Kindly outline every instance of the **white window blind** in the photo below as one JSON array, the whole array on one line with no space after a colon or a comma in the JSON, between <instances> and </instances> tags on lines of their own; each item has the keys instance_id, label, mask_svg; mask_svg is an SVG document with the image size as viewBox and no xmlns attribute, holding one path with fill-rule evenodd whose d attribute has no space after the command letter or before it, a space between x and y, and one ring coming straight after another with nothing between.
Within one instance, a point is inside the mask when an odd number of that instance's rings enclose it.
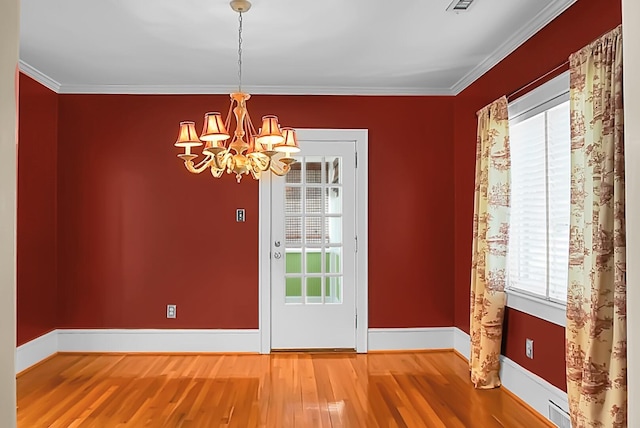
<instances>
[{"instance_id":1,"label":"white window blind","mask_svg":"<svg viewBox=\"0 0 640 428\"><path fill-rule=\"evenodd\" d=\"M540 91L534 96L535 104L524 109L522 104L510 110L511 174L511 205L508 262L508 287L519 291L553 301L566 303L568 272L570 197L570 133L568 83L561 94L554 93L540 103Z\"/></svg>"}]
</instances>

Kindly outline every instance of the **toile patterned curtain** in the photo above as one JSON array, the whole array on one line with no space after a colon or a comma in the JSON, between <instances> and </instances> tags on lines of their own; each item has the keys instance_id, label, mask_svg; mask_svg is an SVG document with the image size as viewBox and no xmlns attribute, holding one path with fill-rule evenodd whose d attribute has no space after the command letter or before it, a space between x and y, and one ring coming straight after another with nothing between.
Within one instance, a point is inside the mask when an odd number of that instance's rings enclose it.
<instances>
[{"instance_id":1,"label":"toile patterned curtain","mask_svg":"<svg viewBox=\"0 0 640 428\"><path fill-rule=\"evenodd\" d=\"M623 130L622 67L622 33L619 27L570 56L571 103L571 155L572 161L569 273L566 337L567 382L572 424L573 428L592 427L627 427L626 284L625 184Z\"/></svg>"},{"instance_id":2,"label":"toile patterned curtain","mask_svg":"<svg viewBox=\"0 0 640 428\"><path fill-rule=\"evenodd\" d=\"M475 204L473 226L473 250L472 259L470 328L471 344L470 360L471 380L477 389L488 389L500 386L499 372L503 317L506 298L504 290L506 279L506 261L508 241L510 194L510 156L508 126L508 108L506 96L478 111L478 134L476 154Z\"/></svg>"}]
</instances>

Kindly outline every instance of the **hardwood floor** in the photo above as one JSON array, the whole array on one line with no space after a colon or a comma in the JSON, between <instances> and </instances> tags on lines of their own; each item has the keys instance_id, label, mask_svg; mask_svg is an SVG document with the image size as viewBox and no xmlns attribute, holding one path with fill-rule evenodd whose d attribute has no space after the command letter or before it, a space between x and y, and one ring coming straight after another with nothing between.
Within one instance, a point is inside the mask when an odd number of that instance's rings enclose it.
<instances>
[{"instance_id":1,"label":"hardwood floor","mask_svg":"<svg viewBox=\"0 0 640 428\"><path fill-rule=\"evenodd\" d=\"M503 390L476 391L470 384L466 362L451 351L418 353L330 354L280 353L269 355L94 355L60 354L21 375L17 382L18 406L18 428L57 427L414 427L522 427L530 428L550 426Z\"/></svg>"}]
</instances>

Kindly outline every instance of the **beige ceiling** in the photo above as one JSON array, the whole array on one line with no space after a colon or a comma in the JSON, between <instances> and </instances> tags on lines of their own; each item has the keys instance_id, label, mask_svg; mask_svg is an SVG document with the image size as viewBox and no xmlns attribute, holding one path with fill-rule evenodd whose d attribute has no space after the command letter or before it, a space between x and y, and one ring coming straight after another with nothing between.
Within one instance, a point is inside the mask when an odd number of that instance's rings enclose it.
<instances>
[{"instance_id":1,"label":"beige ceiling","mask_svg":"<svg viewBox=\"0 0 640 428\"><path fill-rule=\"evenodd\" d=\"M243 78L244 88L252 93L299 94L455 94L471 83L577 0L476 0L468 11L457 13L446 10L452 0L254 0L252 9L244 15L244 53ZM224 0L21 0L21 70L60 93L227 93L237 87L237 15Z\"/></svg>"}]
</instances>

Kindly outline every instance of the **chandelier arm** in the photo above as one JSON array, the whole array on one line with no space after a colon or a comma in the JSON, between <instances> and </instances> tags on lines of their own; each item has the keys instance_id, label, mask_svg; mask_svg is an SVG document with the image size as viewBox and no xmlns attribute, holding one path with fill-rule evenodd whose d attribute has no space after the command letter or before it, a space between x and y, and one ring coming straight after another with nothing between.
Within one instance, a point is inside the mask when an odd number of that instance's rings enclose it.
<instances>
[{"instance_id":1,"label":"chandelier arm","mask_svg":"<svg viewBox=\"0 0 640 428\"><path fill-rule=\"evenodd\" d=\"M246 114L247 120L249 127L250 133L249 135L253 136L257 135L257 133L250 116L248 109L247 108Z\"/></svg>"},{"instance_id":2,"label":"chandelier arm","mask_svg":"<svg viewBox=\"0 0 640 428\"><path fill-rule=\"evenodd\" d=\"M206 168L205 164L209 165L207 164L210 162L211 162L213 156L212 155L207 153L208 154L204 154L205 158L201 161L195 166L196 169L201 168L201 167Z\"/></svg>"},{"instance_id":3,"label":"chandelier arm","mask_svg":"<svg viewBox=\"0 0 640 428\"><path fill-rule=\"evenodd\" d=\"M270 165L270 170L275 174L278 176L282 176L286 175L289 171L290 169L290 165L284 164L281 162L271 162Z\"/></svg>"},{"instance_id":4,"label":"chandelier arm","mask_svg":"<svg viewBox=\"0 0 640 428\"><path fill-rule=\"evenodd\" d=\"M220 178L222 175L224 171L224 169L221 169L215 168L213 164L212 164L210 169L211 175L215 178Z\"/></svg>"},{"instance_id":5,"label":"chandelier arm","mask_svg":"<svg viewBox=\"0 0 640 428\"><path fill-rule=\"evenodd\" d=\"M226 170L228 172L232 170L234 165L233 164L233 156L231 152L229 151L225 151L218 155L220 157L216 159L216 168L222 170L222 171Z\"/></svg>"},{"instance_id":6,"label":"chandelier arm","mask_svg":"<svg viewBox=\"0 0 640 428\"><path fill-rule=\"evenodd\" d=\"M225 128L228 130L230 130L231 121L232 113L234 105L234 100L232 97L231 100L225 122Z\"/></svg>"},{"instance_id":7,"label":"chandelier arm","mask_svg":"<svg viewBox=\"0 0 640 428\"><path fill-rule=\"evenodd\" d=\"M224 161L225 156L228 154L228 151L223 151L213 157L213 161L211 164L212 171L213 169L220 170L225 170Z\"/></svg>"},{"instance_id":8,"label":"chandelier arm","mask_svg":"<svg viewBox=\"0 0 640 428\"><path fill-rule=\"evenodd\" d=\"M261 178L262 172L260 169L251 168L250 171L250 172L252 176L255 180L259 180Z\"/></svg>"},{"instance_id":9,"label":"chandelier arm","mask_svg":"<svg viewBox=\"0 0 640 428\"><path fill-rule=\"evenodd\" d=\"M232 156L228 150L221 152L214 157L214 160L211 165L211 172L215 177L214 170L219 178L227 168L229 158L232 158Z\"/></svg>"},{"instance_id":10,"label":"chandelier arm","mask_svg":"<svg viewBox=\"0 0 640 428\"><path fill-rule=\"evenodd\" d=\"M198 174L202 172L210 166L213 160L213 159L209 154L203 160L196 165L195 166L193 160L185 160L184 164L187 170L192 173Z\"/></svg>"},{"instance_id":11,"label":"chandelier arm","mask_svg":"<svg viewBox=\"0 0 640 428\"><path fill-rule=\"evenodd\" d=\"M269 170L271 163L271 158L263 153L257 152L248 155L251 165L263 172Z\"/></svg>"},{"instance_id":12,"label":"chandelier arm","mask_svg":"<svg viewBox=\"0 0 640 428\"><path fill-rule=\"evenodd\" d=\"M252 140L255 135L255 134L251 132L251 128L252 126L250 118L248 108L246 111L246 116L244 124L245 132L246 137L247 135L247 140L250 145L252 144ZM253 149L255 152L256 148L255 145L258 144L254 139L253 144Z\"/></svg>"}]
</instances>

